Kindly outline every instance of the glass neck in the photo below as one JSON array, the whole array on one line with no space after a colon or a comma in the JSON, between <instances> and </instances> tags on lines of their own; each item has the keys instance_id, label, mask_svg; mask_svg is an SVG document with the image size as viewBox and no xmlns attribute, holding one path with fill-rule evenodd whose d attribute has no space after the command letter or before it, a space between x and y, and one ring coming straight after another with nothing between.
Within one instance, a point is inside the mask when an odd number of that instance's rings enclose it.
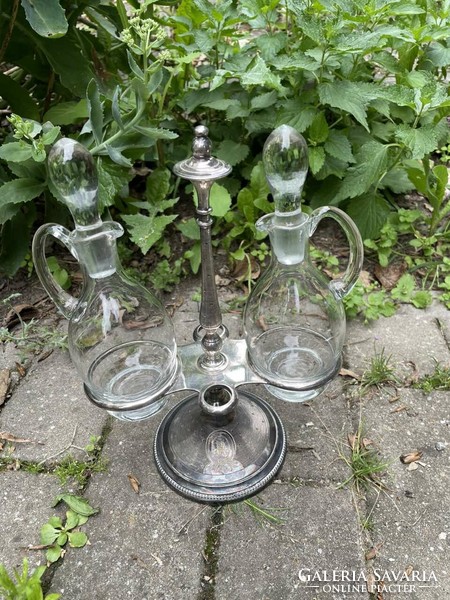
<instances>
[{"instance_id":1,"label":"glass neck","mask_svg":"<svg viewBox=\"0 0 450 600\"><path fill-rule=\"evenodd\" d=\"M307 258L308 248L308 229L307 225L308 219L306 215L301 212L297 213L278 215L276 214L272 215L271 226L268 228L270 237L273 259L282 265L293 265L301 263Z\"/></svg>"},{"instance_id":2,"label":"glass neck","mask_svg":"<svg viewBox=\"0 0 450 600\"><path fill-rule=\"evenodd\" d=\"M72 234L72 242L76 252L79 261L85 268L89 276L94 279L100 279L108 277L115 273L120 267L120 263L117 252L116 238L122 235L123 231L120 225L112 223L103 223L96 229L92 230L76 229Z\"/></svg>"}]
</instances>

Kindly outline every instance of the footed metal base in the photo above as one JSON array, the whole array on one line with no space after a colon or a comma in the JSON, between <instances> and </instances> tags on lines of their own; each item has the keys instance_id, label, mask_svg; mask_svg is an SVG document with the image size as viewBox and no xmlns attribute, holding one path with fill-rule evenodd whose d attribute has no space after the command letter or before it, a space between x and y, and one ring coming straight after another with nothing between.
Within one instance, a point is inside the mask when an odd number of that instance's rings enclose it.
<instances>
[{"instance_id":1,"label":"footed metal base","mask_svg":"<svg viewBox=\"0 0 450 600\"><path fill-rule=\"evenodd\" d=\"M162 422L155 437L154 450L156 465L163 479L176 491L193 500L212 503L238 501L253 495L267 485L282 466L286 452L286 435L282 424L277 414L266 402L250 393L239 391L237 404L232 412L224 416L208 415L202 410L198 394L193 394L181 402L168 413Z\"/></svg>"}]
</instances>

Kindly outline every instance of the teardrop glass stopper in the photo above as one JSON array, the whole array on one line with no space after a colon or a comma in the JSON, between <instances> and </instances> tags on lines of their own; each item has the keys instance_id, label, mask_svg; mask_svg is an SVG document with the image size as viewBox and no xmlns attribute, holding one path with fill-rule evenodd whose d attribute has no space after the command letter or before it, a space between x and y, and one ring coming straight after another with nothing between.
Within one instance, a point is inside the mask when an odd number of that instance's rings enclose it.
<instances>
[{"instance_id":1,"label":"teardrop glass stopper","mask_svg":"<svg viewBox=\"0 0 450 600\"><path fill-rule=\"evenodd\" d=\"M275 214L293 213L301 210L301 196L308 169L308 148L304 137L293 128L287 125L281 125L270 134L265 143L263 150L263 163L266 177L275 202Z\"/></svg>"},{"instance_id":2,"label":"teardrop glass stopper","mask_svg":"<svg viewBox=\"0 0 450 600\"><path fill-rule=\"evenodd\" d=\"M61 138L52 148L48 157L48 166L50 177L59 195L68 207L71 212L77 228L83 228L97 226L101 223L99 214L97 198L98 190L98 180L96 167L92 156L84 146L74 140L67 138Z\"/></svg>"}]
</instances>

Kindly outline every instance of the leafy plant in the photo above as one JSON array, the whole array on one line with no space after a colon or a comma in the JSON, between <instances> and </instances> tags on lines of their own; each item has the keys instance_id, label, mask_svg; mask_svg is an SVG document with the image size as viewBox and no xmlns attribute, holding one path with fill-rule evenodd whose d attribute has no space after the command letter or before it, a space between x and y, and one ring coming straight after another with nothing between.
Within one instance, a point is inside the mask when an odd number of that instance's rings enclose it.
<instances>
[{"instance_id":1,"label":"leafy plant","mask_svg":"<svg viewBox=\"0 0 450 600\"><path fill-rule=\"evenodd\" d=\"M122 0L87 1L62 6L54 0L31 17L28 0L24 0L25 12L15 2L0 17L0 33L4 34L0 55L12 67L3 78L6 102L18 116L11 119L14 129L1 149L5 167L0 170L0 223L2 227L2 269L12 275L26 256L32 224L46 211L64 219L55 200L59 196L49 183L43 158L59 129L82 141L98 159L101 203L125 221L133 239L144 252L158 248L173 215L164 213L175 205L160 209L146 193L149 205L136 206L127 189L135 164L164 169L188 155L193 122L207 122L217 155L234 166L233 176L222 183L222 211L215 226L229 251L251 253L263 238L253 225L260 214L272 209L260 163L262 144L270 131L285 122L305 135L310 149L310 174L305 187L307 201L312 208L325 204L341 205L355 220L366 240L376 240L376 250L386 262L397 241L382 228L397 212L396 196L417 188L433 207L428 234L438 232L449 211L443 190L444 170L429 164L430 156L448 140L446 118L450 104L447 81L449 3L436 0L388 0L340 0L263 3L259 0L228 0L218 3L201 0L131 3L127 12ZM185 256L194 271L199 268L199 244L189 220L181 233L194 243ZM161 177L162 189L178 197L178 181L168 187ZM25 233L19 244L13 232L20 230ZM36 66L28 57L38 48Z\"/></svg>"},{"instance_id":2,"label":"leafy plant","mask_svg":"<svg viewBox=\"0 0 450 600\"><path fill-rule=\"evenodd\" d=\"M51 517L48 522L41 527L40 538L43 545L49 547L46 551L46 558L49 563L55 562L64 555L66 551L65 547L68 543L70 547L77 548L84 547L88 541L87 535L83 532L79 531L79 527L86 523L90 517L98 512L98 509L93 509L85 499L71 494L63 494L56 497L55 506L62 500L71 508L66 513L66 518L63 524L61 517Z\"/></svg>"},{"instance_id":3,"label":"leafy plant","mask_svg":"<svg viewBox=\"0 0 450 600\"><path fill-rule=\"evenodd\" d=\"M23 559L21 574L15 568L13 572L14 580L10 577L4 565L0 565L0 592L5 600L57 600L62 596L56 593L50 594L44 596L41 580L46 568L45 566L39 566L29 575L29 567L27 558Z\"/></svg>"}]
</instances>

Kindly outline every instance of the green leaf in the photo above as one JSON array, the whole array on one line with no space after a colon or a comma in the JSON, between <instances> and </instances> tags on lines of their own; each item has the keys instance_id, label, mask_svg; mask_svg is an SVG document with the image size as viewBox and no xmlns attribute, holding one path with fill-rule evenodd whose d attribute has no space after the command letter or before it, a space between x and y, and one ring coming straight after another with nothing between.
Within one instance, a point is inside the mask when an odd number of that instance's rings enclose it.
<instances>
[{"instance_id":1,"label":"green leaf","mask_svg":"<svg viewBox=\"0 0 450 600\"><path fill-rule=\"evenodd\" d=\"M176 217L176 215L147 216L140 214L134 215L123 215L123 220L127 223L132 241L138 245L144 255L146 254L153 245L161 238L166 226L172 222Z\"/></svg>"},{"instance_id":2,"label":"green leaf","mask_svg":"<svg viewBox=\"0 0 450 600\"><path fill-rule=\"evenodd\" d=\"M106 148L107 153L113 162L123 167L129 168L133 166L131 160L126 157L122 154L120 150L114 147L107 143Z\"/></svg>"},{"instance_id":3,"label":"green leaf","mask_svg":"<svg viewBox=\"0 0 450 600\"><path fill-rule=\"evenodd\" d=\"M46 558L49 563L53 563L57 561L61 557L63 550L59 545L54 545L46 551Z\"/></svg>"},{"instance_id":4,"label":"green leaf","mask_svg":"<svg viewBox=\"0 0 450 600\"><path fill-rule=\"evenodd\" d=\"M40 534L40 538L41 544L45 545L49 545L54 543L60 535L61 531L59 528L54 528L50 523L46 523L41 527Z\"/></svg>"},{"instance_id":5,"label":"green leaf","mask_svg":"<svg viewBox=\"0 0 450 600\"><path fill-rule=\"evenodd\" d=\"M49 122L45 123L46 127L44 131L41 139L43 144L46 146L53 144L59 135L60 133L60 127L55 127L50 124Z\"/></svg>"},{"instance_id":6,"label":"green leaf","mask_svg":"<svg viewBox=\"0 0 450 600\"><path fill-rule=\"evenodd\" d=\"M118 125L120 129L123 129L123 124L121 115L119 102L120 98L120 90L121 92L120 86L116 86L116 88L113 95L111 108L112 114L114 120Z\"/></svg>"},{"instance_id":7,"label":"green leaf","mask_svg":"<svg viewBox=\"0 0 450 600\"><path fill-rule=\"evenodd\" d=\"M318 173L324 164L325 160L325 152L323 146L311 146L308 152L309 166L313 174Z\"/></svg>"},{"instance_id":8,"label":"green leaf","mask_svg":"<svg viewBox=\"0 0 450 600\"><path fill-rule=\"evenodd\" d=\"M50 108L44 115L44 120L52 122L55 125L67 125L74 124L89 117L89 112L86 99L83 99L77 102L75 101L59 103Z\"/></svg>"},{"instance_id":9,"label":"green leaf","mask_svg":"<svg viewBox=\"0 0 450 600\"><path fill-rule=\"evenodd\" d=\"M62 527L62 523L61 518L56 516L53 516L49 518L48 522L52 527L61 529Z\"/></svg>"},{"instance_id":10,"label":"green leaf","mask_svg":"<svg viewBox=\"0 0 450 600\"><path fill-rule=\"evenodd\" d=\"M318 112L315 116L309 128L309 138L313 143L318 144L325 142L329 135L329 128L325 116L323 112Z\"/></svg>"},{"instance_id":11,"label":"green leaf","mask_svg":"<svg viewBox=\"0 0 450 600\"><path fill-rule=\"evenodd\" d=\"M114 163L110 163L107 159L99 159L97 163L97 167L99 183L99 191L98 195L101 208L112 205L116 197L125 186L126 188L131 176L128 170L126 170Z\"/></svg>"},{"instance_id":12,"label":"green leaf","mask_svg":"<svg viewBox=\"0 0 450 600\"><path fill-rule=\"evenodd\" d=\"M282 92L283 90L279 76L273 74L263 59L258 55L251 64L251 66L241 77L242 86L253 86L258 85L275 89Z\"/></svg>"},{"instance_id":13,"label":"green leaf","mask_svg":"<svg viewBox=\"0 0 450 600\"><path fill-rule=\"evenodd\" d=\"M422 290L415 293L411 299L412 304L417 308L424 309L431 305L433 298L432 294L428 291Z\"/></svg>"},{"instance_id":14,"label":"green leaf","mask_svg":"<svg viewBox=\"0 0 450 600\"><path fill-rule=\"evenodd\" d=\"M128 18L125 6L122 0L116 0L116 7L123 29L128 28L129 25Z\"/></svg>"},{"instance_id":15,"label":"green leaf","mask_svg":"<svg viewBox=\"0 0 450 600\"><path fill-rule=\"evenodd\" d=\"M26 143L23 140L18 142L13 142L5 144L0 147L0 158L7 161L16 162L22 162L32 157L32 149L31 145Z\"/></svg>"},{"instance_id":16,"label":"green leaf","mask_svg":"<svg viewBox=\"0 0 450 600\"><path fill-rule=\"evenodd\" d=\"M68 534L65 532L61 532L56 541L58 546L64 546L66 543L68 539Z\"/></svg>"},{"instance_id":17,"label":"green leaf","mask_svg":"<svg viewBox=\"0 0 450 600\"><path fill-rule=\"evenodd\" d=\"M95 509L89 505L89 504L85 499L78 496L71 494L65 493L57 496L53 505L56 506L59 502L64 501L71 510L80 515L85 516L91 516L99 512L99 509Z\"/></svg>"},{"instance_id":18,"label":"green leaf","mask_svg":"<svg viewBox=\"0 0 450 600\"><path fill-rule=\"evenodd\" d=\"M336 197L336 202L346 198L353 198L361 195L367 191L376 182L383 173L387 166L388 146L375 141L371 141L364 144L360 149L356 156L357 163L355 167L350 167L344 180Z\"/></svg>"},{"instance_id":19,"label":"green leaf","mask_svg":"<svg viewBox=\"0 0 450 600\"><path fill-rule=\"evenodd\" d=\"M195 274L198 272L201 262L201 244L198 240L192 247L191 249L185 252L185 257L189 259L190 264L192 272Z\"/></svg>"},{"instance_id":20,"label":"green leaf","mask_svg":"<svg viewBox=\"0 0 450 600\"><path fill-rule=\"evenodd\" d=\"M369 127L366 115L366 107L370 99L364 86L354 82L337 80L333 82L322 83L318 85L318 90L321 103L326 104L334 108L340 109L352 116L369 132Z\"/></svg>"},{"instance_id":21,"label":"green leaf","mask_svg":"<svg viewBox=\"0 0 450 600\"><path fill-rule=\"evenodd\" d=\"M325 151L330 155L336 158L349 163L356 162L352 152L351 144L347 136L340 132L335 130L331 130L327 139L324 145Z\"/></svg>"},{"instance_id":22,"label":"green leaf","mask_svg":"<svg viewBox=\"0 0 450 600\"><path fill-rule=\"evenodd\" d=\"M46 186L45 183L37 181L33 179L17 179L4 183L0 188L0 224L5 223L8 219L9 206L15 204L28 202L39 196L44 190Z\"/></svg>"},{"instance_id":23,"label":"green leaf","mask_svg":"<svg viewBox=\"0 0 450 600\"><path fill-rule=\"evenodd\" d=\"M300 133L303 133L312 123L317 113L317 109L311 106L304 107L300 99L292 99L283 103L283 105L277 116L277 125L285 124L291 126Z\"/></svg>"},{"instance_id":24,"label":"green leaf","mask_svg":"<svg viewBox=\"0 0 450 600\"><path fill-rule=\"evenodd\" d=\"M78 526L80 519L80 515L79 515L75 512L72 510L68 510L66 513L66 521L64 525L65 529L73 529Z\"/></svg>"},{"instance_id":25,"label":"green leaf","mask_svg":"<svg viewBox=\"0 0 450 600\"><path fill-rule=\"evenodd\" d=\"M216 153L217 157L233 166L241 162L246 159L249 153L249 148L247 145L232 141L233 140L225 140L219 144Z\"/></svg>"},{"instance_id":26,"label":"green leaf","mask_svg":"<svg viewBox=\"0 0 450 600\"><path fill-rule=\"evenodd\" d=\"M407 274L402 275L394 288L392 289L391 294L392 298L404 302L409 302L412 296L413 292L415 288L415 282L414 278L411 274L405 273Z\"/></svg>"},{"instance_id":27,"label":"green leaf","mask_svg":"<svg viewBox=\"0 0 450 600\"><path fill-rule=\"evenodd\" d=\"M435 67L447 67L450 63L450 48L445 46L437 42L435 42L430 44L425 53L426 58L427 58L432 62Z\"/></svg>"},{"instance_id":28,"label":"green leaf","mask_svg":"<svg viewBox=\"0 0 450 600\"><path fill-rule=\"evenodd\" d=\"M376 239L379 235L381 228L385 223L390 212L390 207L386 200L380 196L371 194L366 196L353 199L348 203L346 211L350 217L354 220L359 229L363 239Z\"/></svg>"},{"instance_id":29,"label":"green leaf","mask_svg":"<svg viewBox=\"0 0 450 600\"><path fill-rule=\"evenodd\" d=\"M420 159L437 149L438 143L438 136L436 126L432 124L428 124L418 128L413 128L407 125L400 125L396 128L395 135L396 139L404 143L411 150L411 158L416 159Z\"/></svg>"},{"instance_id":30,"label":"green leaf","mask_svg":"<svg viewBox=\"0 0 450 600\"><path fill-rule=\"evenodd\" d=\"M177 229L187 238L193 240L200 240L200 230L195 218L191 218L186 221L183 221L177 224Z\"/></svg>"},{"instance_id":31,"label":"green leaf","mask_svg":"<svg viewBox=\"0 0 450 600\"><path fill-rule=\"evenodd\" d=\"M223 217L230 210L232 201L230 194L226 188L216 183L214 183L211 188L210 197L211 214L216 217ZM194 189L194 200L197 206L197 195Z\"/></svg>"},{"instance_id":32,"label":"green leaf","mask_svg":"<svg viewBox=\"0 0 450 600\"><path fill-rule=\"evenodd\" d=\"M16 214L9 214L7 221L3 226L1 232L0 272L12 277L22 265L25 258L29 250L29 244L31 227L36 215L36 210L34 205L27 205L27 209L21 211ZM13 205L8 205L5 209L18 207ZM4 211L0 208L0 213Z\"/></svg>"},{"instance_id":33,"label":"green leaf","mask_svg":"<svg viewBox=\"0 0 450 600\"><path fill-rule=\"evenodd\" d=\"M80 97L84 92L94 76L90 61L84 55L80 46L80 39L83 39L83 32L71 30L63 37L58 39L40 39L37 44L44 53L48 61L57 75L59 75L62 85L72 92L75 97Z\"/></svg>"},{"instance_id":34,"label":"green leaf","mask_svg":"<svg viewBox=\"0 0 450 600\"><path fill-rule=\"evenodd\" d=\"M175 139L179 136L168 129L161 128L147 127L135 125L134 129L143 135L149 138L156 140L160 139L165 140L171 140Z\"/></svg>"},{"instance_id":35,"label":"green leaf","mask_svg":"<svg viewBox=\"0 0 450 600\"><path fill-rule=\"evenodd\" d=\"M78 548L85 546L88 540L87 535L83 532L69 532L68 535L69 540L69 544L71 547Z\"/></svg>"},{"instance_id":36,"label":"green leaf","mask_svg":"<svg viewBox=\"0 0 450 600\"><path fill-rule=\"evenodd\" d=\"M144 74L142 70L137 63L133 56L129 50L127 50L127 53L128 63L132 72L135 74L139 81L142 81L144 78Z\"/></svg>"},{"instance_id":37,"label":"green leaf","mask_svg":"<svg viewBox=\"0 0 450 600\"><path fill-rule=\"evenodd\" d=\"M56 38L65 35L68 29L68 23L65 16L65 13L58 0L20 0L25 11L25 15L31 26L39 35L50 38L51 37Z\"/></svg>"},{"instance_id":38,"label":"green leaf","mask_svg":"<svg viewBox=\"0 0 450 600\"><path fill-rule=\"evenodd\" d=\"M93 78L88 85L86 93L90 124L96 143L101 144L103 133L103 108L100 99L100 95L97 83Z\"/></svg>"},{"instance_id":39,"label":"green leaf","mask_svg":"<svg viewBox=\"0 0 450 600\"><path fill-rule=\"evenodd\" d=\"M40 119L39 110L38 106L32 98L27 90L25 89L11 77L7 76L0 72L0 82L1 96L10 107L13 112L27 118L38 120Z\"/></svg>"},{"instance_id":40,"label":"green leaf","mask_svg":"<svg viewBox=\"0 0 450 600\"><path fill-rule=\"evenodd\" d=\"M271 106L277 102L278 96L277 92L273 90L273 91L262 94L256 96L251 99L251 106L252 110L260 110Z\"/></svg>"},{"instance_id":41,"label":"green leaf","mask_svg":"<svg viewBox=\"0 0 450 600\"><path fill-rule=\"evenodd\" d=\"M165 199L170 190L170 185L171 175L169 169L160 166L159 168L155 169L147 179L146 184L146 196L149 202L156 205Z\"/></svg>"}]
</instances>

